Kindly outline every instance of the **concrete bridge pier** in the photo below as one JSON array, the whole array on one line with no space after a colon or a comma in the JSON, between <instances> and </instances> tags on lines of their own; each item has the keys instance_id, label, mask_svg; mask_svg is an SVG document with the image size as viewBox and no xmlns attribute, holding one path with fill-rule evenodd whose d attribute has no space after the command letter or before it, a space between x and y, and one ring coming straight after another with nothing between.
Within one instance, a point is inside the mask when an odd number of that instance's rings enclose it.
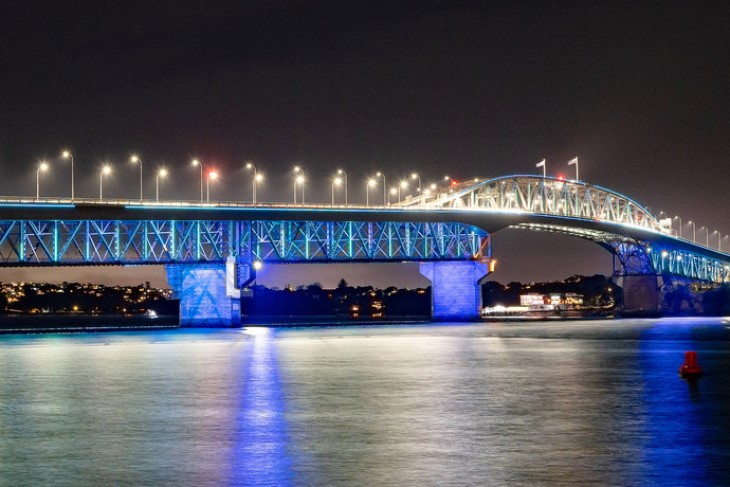
<instances>
[{"instance_id":1,"label":"concrete bridge pier","mask_svg":"<svg viewBox=\"0 0 730 487\"><path fill-rule=\"evenodd\" d=\"M174 293L173 297L180 300L180 327L241 327L240 299L241 295L238 288L241 282L248 280L251 274L250 265L237 263L234 258L229 258L226 263L211 263L167 264L166 269L168 282Z\"/></svg>"},{"instance_id":2,"label":"concrete bridge pier","mask_svg":"<svg viewBox=\"0 0 730 487\"><path fill-rule=\"evenodd\" d=\"M473 261L445 261L441 262L420 262L420 273L431 281L432 297L432 316L435 321L475 321L481 316L482 301L481 296L481 285L489 272L489 266L487 262Z\"/></svg>"},{"instance_id":3,"label":"concrete bridge pier","mask_svg":"<svg viewBox=\"0 0 730 487\"><path fill-rule=\"evenodd\" d=\"M615 275L613 279L616 285L622 289L623 293L623 300L621 310L623 316L645 316L650 317L662 315L662 303L663 299L661 290L663 280L661 275L653 274L625 274L623 275Z\"/></svg>"}]
</instances>

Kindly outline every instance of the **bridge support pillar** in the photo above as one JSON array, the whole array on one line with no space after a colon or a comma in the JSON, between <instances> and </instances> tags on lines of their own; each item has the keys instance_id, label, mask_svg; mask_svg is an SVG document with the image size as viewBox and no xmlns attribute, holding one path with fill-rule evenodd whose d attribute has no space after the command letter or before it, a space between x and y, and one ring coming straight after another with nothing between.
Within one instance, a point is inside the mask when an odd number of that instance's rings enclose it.
<instances>
[{"instance_id":1,"label":"bridge support pillar","mask_svg":"<svg viewBox=\"0 0 730 487\"><path fill-rule=\"evenodd\" d=\"M622 312L623 316L660 316L662 311L662 276L654 274L646 274L642 275L622 275L614 276L614 281L623 291L623 299Z\"/></svg>"},{"instance_id":2,"label":"bridge support pillar","mask_svg":"<svg viewBox=\"0 0 730 487\"><path fill-rule=\"evenodd\" d=\"M185 264L167 264L166 269L168 282L174 293L174 297L180 300L180 327L241 327L240 302L240 292L236 287L236 260L230 259L226 264L205 263Z\"/></svg>"},{"instance_id":3,"label":"bridge support pillar","mask_svg":"<svg viewBox=\"0 0 730 487\"><path fill-rule=\"evenodd\" d=\"M435 321L474 321L480 317L482 305L481 292L481 284L489 272L489 264L477 261L451 261L447 262L424 262L420 264L420 273L431 281L432 311L432 316Z\"/></svg>"}]
</instances>

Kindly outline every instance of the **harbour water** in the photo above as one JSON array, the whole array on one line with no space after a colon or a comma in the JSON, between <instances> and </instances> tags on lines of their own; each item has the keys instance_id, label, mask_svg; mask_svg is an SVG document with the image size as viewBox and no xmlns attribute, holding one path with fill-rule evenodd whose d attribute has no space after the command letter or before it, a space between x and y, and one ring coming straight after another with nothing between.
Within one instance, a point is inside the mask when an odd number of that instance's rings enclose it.
<instances>
[{"instance_id":1,"label":"harbour water","mask_svg":"<svg viewBox=\"0 0 730 487\"><path fill-rule=\"evenodd\" d=\"M0 485L398 485L728 485L730 473L730 318L685 319L344 327L273 328L253 327L242 330L170 330L0 336ZM705 373L697 382L680 379L677 373L685 350L696 350Z\"/></svg>"}]
</instances>

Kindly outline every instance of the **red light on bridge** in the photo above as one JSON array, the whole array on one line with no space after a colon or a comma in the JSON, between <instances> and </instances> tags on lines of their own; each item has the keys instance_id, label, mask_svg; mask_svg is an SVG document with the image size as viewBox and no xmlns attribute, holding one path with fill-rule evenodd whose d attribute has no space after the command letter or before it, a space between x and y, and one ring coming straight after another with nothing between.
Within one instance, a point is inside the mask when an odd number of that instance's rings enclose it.
<instances>
[{"instance_id":1,"label":"red light on bridge","mask_svg":"<svg viewBox=\"0 0 730 487\"><path fill-rule=\"evenodd\" d=\"M562 181L566 179L565 178L564 175L560 174L558 176L557 174L557 179Z\"/></svg>"}]
</instances>

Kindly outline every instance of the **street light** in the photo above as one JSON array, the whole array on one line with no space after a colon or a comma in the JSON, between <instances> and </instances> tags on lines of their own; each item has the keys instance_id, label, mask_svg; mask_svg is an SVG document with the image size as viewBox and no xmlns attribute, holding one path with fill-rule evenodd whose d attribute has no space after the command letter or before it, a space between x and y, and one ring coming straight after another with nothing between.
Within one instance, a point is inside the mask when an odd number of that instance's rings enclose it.
<instances>
[{"instance_id":1,"label":"street light","mask_svg":"<svg viewBox=\"0 0 730 487\"><path fill-rule=\"evenodd\" d=\"M40 161L37 168L36 183L36 198L37 200L40 196L39 186L40 174L42 172L46 172L49 168L49 164L45 161Z\"/></svg>"},{"instance_id":2,"label":"street light","mask_svg":"<svg viewBox=\"0 0 730 487\"><path fill-rule=\"evenodd\" d=\"M366 206L369 206L369 192L370 188L374 188L377 184L377 182L372 178L371 178L367 180L366 185Z\"/></svg>"},{"instance_id":3,"label":"street light","mask_svg":"<svg viewBox=\"0 0 730 487\"><path fill-rule=\"evenodd\" d=\"M65 150L61 152L61 157L65 159L70 159L71 163L71 200L73 200L75 196L74 193L74 160L73 155L69 150Z\"/></svg>"},{"instance_id":4,"label":"street light","mask_svg":"<svg viewBox=\"0 0 730 487\"><path fill-rule=\"evenodd\" d=\"M679 216L675 216L674 219L677 219L679 222L679 237L682 238L682 220Z\"/></svg>"},{"instance_id":5,"label":"street light","mask_svg":"<svg viewBox=\"0 0 730 487\"><path fill-rule=\"evenodd\" d=\"M449 193L453 192L452 186L454 186L455 181L450 176L446 175L443 179L447 182L448 187L448 191Z\"/></svg>"},{"instance_id":6,"label":"street light","mask_svg":"<svg viewBox=\"0 0 730 487\"><path fill-rule=\"evenodd\" d=\"M721 242L721 233L716 230L714 230L712 234L717 234L718 236L718 250L720 250Z\"/></svg>"},{"instance_id":7,"label":"street light","mask_svg":"<svg viewBox=\"0 0 730 487\"><path fill-rule=\"evenodd\" d=\"M388 204L389 200L387 199L387 195L386 182L385 175L381 172L377 172L375 177L380 177L382 178L383 186L383 204L384 206Z\"/></svg>"},{"instance_id":8,"label":"street light","mask_svg":"<svg viewBox=\"0 0 730 487\"><path fill-rule=\"evenodd\" d=\"M337 174L341 176L344 176L344 203L346 207L348 203L348 177L347 173L343 170L342 169L338 169Z\"/></svg>"},{"instance_id":9,"label":"street light","mask_svg":"<svg viewBox=\"0 0 730 487\"><path fill-rule=\"evenodd\" d=\"M302 170L299 166L294 166L293 171L294 175L293 186L293 203L296 204L297 196L297 183L299 178L300 178Z\"/></svg>"},{"instance_id":10,"label":"street light","mask_svg":"<svg viewBox=\"0 0 730 487\"><path fill-rule=\"evenodd\" d=\"M719 239L719 251L722 252L722 245L721 245L723 240L730 238L730 235L725 235L724 237L720 238Z\"/></svg>"},{"instance_id":11,"label":"street light","mask_svg":"<svg viewBox=\"0 0 730 487\"><path fill-rule=\"evenodd\" d=\"M160 177L164 178L167 176L168 172L165 168L161 168L158 172L156 178L156 201L159 201L159 181Z\"/></svg>"},{"instance_id":12,"label":"street light","mask_svg":"<svg viewBox=\"0 0 730 487\"><path fill-rule=\"evenodd\" d=\"M204 181L203 172L203 166L201 162L197 159L193 159L191 162L192 167L193 166L199 166L200 170L200 201L203 202L203 179Z\"/></svg>"},{"instance_id":13,"label":"street light","mask_svg":"<svg viewBox=\"0 0 730 487\"><path fill-rule=\"evenodd\" d=\"M421 180L420 176L416 173L412 173L411 175L411 179L413 180L417 180L418 181L418 185L417 189L418 193L421 193Z\"/></svg>"},{"instance_id":14,"label":"street light","mask_svg":"<svg viewBox=\"0 0 730 487\"><path fill-rule=\"evenodd\" d=\"M696 226L694 222L692 221L688 221L688 225L692 225L693 233L693 242L696 243Z\"/></svg>"},{"instance_id":15,"label":"street light","mask_svg":"<svg viewBox=\"0 0 730 487\"><path fill-rule=\"evenodd\" d=\"M402 201L401 200L401 189L406 189L408 188L408 184L407 181L403 180L402 180L398 186L398 202Z\"/></svg>"},{"instance_id":16,"label":"street light","mask_svg":"<svg viewBox=\"0 0 730 487\"><path fill-rule=\"evenodd\" d=\"M398 194L398 188L394 187L392 187L389 192L387 202L388 205L390 205L390 196L394 196Z\"/></svg>"},{"instance_id":17,"label":"street light","mask_svg":"<svg viewBox=\"0 0 730 487\"><path fill-rule=\"evenodd\" d=\"M701 226L700 228L700 232L703 229L707 230L706 231L706 247L709 247L709 228L705 226Z\"/></svg>"},{"instance_id":18,"label":"street light","mask_svg":"<svg viewBox=\"0 0 730 487\"><path fill-rule=\"evenodd\" d=\"M258 171L255 165L249 160L246 164L246 169L253 171L254 176L252 179L252 202L255 206L256 202L256 195L257 183L263 179L261 175L259 175Z\"/></svg>"},{"instance_id":19,"label":"street light","mask_svg":"<svg viewBox=\"0 0 730 487\"><path fill-rule=\"evenodd\" d=\"M213 180L217 180L218 176L218 175L217 171L213 170L212 170L208 172L208 176L206 180L206 203L209 203L210 187L210 181Z\"/></svg>"},{"instance_id":20,"label":"street light","mask_svg":"<svg viewBox=\"0 0 730 487\"><path fill-rule=\"evenodd\" d=\"M335 202L335 196L334 192L335 190L335 186L340 186L343 182L342 178L338 176L337 176L333 178L331 186L331 205L334 206Z\"/></svg>"},{"instance_id":21,"label":"street light","mask_svg":"<svg viewBox=\"0 0 730 487\"><path fill-rule=\"evenodd\" d=\"M140 172L140 201L144 200L143 199L143 166L141 158L140 158L136 155L132 155L130 158L130 162L134 164L139 164Z\"/></svg>"},{"instance_id":22,"label":"street light","mask_svg":"<svg viewBox=\"0 0 730 487\"><path fill-rule=\"evenodd\" d=\"M102 200L103 198L103 176L108 175L111 173L111 167L109 164L105 164L101 169L99 178L100 184L100 188L99 199Z\"/></svg>"},{"instance_id":23,"label":"street light","mask_svg":"<svg viewBox=\"0 0 730 487\"><path fill-rule=\"evenodd\" d=\"M296 188L297 184L301 185L302 201L302 205L306 204L305 203L304 187L305 179L303 175L304 174L298 174L295 179L294 182L294 187L295 201L294 201L296 204Z\"/></svg>"}]
</instances>

